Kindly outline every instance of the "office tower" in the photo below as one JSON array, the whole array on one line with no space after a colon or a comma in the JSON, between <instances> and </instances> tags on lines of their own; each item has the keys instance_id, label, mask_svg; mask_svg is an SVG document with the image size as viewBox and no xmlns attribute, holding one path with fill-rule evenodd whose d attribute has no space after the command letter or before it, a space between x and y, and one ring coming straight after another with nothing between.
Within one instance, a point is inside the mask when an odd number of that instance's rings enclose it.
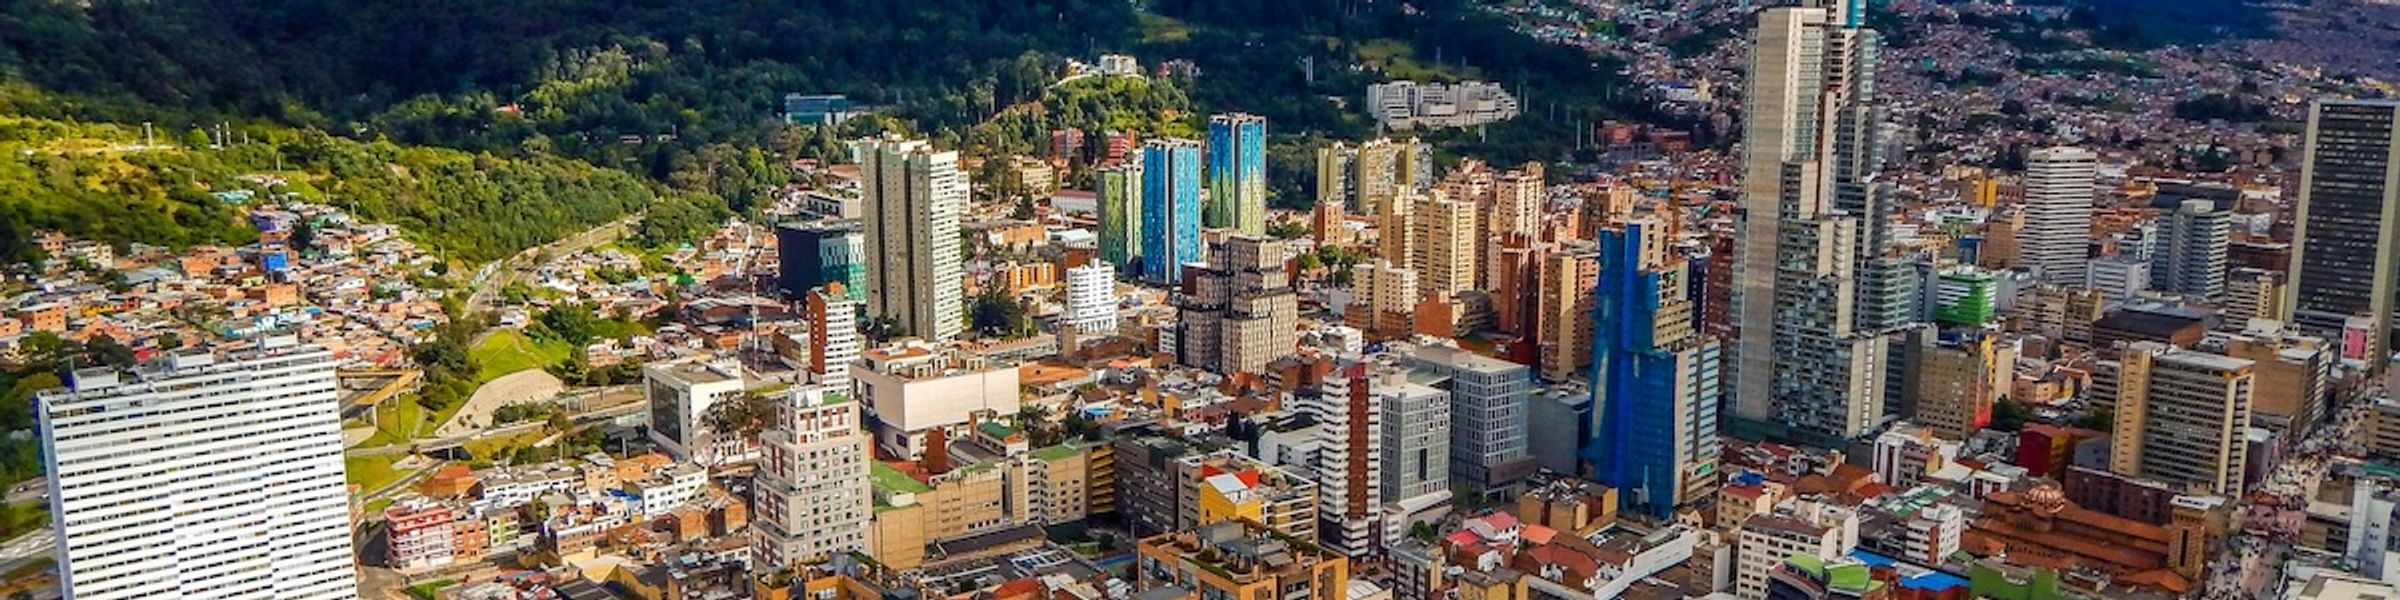
<instances>
[{"instance_id":1,"label":"office tower","mask_svg":"<svg viewBox=\"0 0 2400 600\"><path fill-rule=\"evenodd\" d=\"M2079 266L2085 269L2084 287L2099 293L2111 303L2120 303L2132 298L2150 288L2152 262L2125 256L2112 256L2089 260Z\"/></svg>"},{"instance_id":2,"label":"office tower","mask_svg":"<svg viewBox=\"0 0 2400 600\"><path fill-rule=\"evenodd\" d=\"M2088 150L2070 147L2053 147L2033 151L2029 156L2023 182L2025 193L2022 228L2018 233L2018 265L2036 270L2043 282L2064 285L2084 285L2097 178L2096 155Z\"/></svg>"},{"instance_id":3,"label":"office tower","mask_svg":"<svg viewBox=\"0 0 2400 600\"><path fill-rule=\"evenodd\" d=\"M1954 267L1940 271L1936 276L1931 317L1940 324L1978 327L1995 318L2000 293L1997 289L1996 276L1972 267Z\"/></svg>"},{"instance_id":4,"label":"office tower","mask_svg":"<svg viewBox=\"0 0 2400 600\"><path fill-rule=\"evenodd\" d=\"M2400 121L2400 102L2385 100L2319 100L2312 106L2306 135L2288 294L2284 304L2291 312L2291 320L2313 335L2338 340L2350 318L2362 318L2368 324L2364 356L2371 369L2380 369L2389 351L2396 278L2400 263L2400 184L2392 167L2400 161L2400 140L2396 140L2395 123Z\"/></svg>"},{"instance_id":5,"label":"office tower","mask_svg":"<svg viewBox=\"0 0 2400 600\"><path fill-rule=\"evenodd\" d=\"M1117 331L1117 300L1114 289L1115 283L1114 268L1105 260L1067 269L1064 306L1058 321L1060 325L1075 326L1077 334L1114 335ZM1071 347L1061 351L1073 351Z\"/></svg>"},{"instance_id":6,"label":"office tower","mask_svg":"<svg viewBox=\"0 0 2400 600\"><path fill-rule=\"evenodd\" d=\"M969 187L955 151L936 151L926 141L883 137L853 143L853 155L860 167L862 198L868 215L864 235L868 253L866 312L870 317L889 321L910 335L936 341L954 339L965 327L959 224L968 203Z\"/></svg>"},{"instance_id":7,"label":"office tower","mask_svg":"<svg viewBox=\"0 0 2400 600\"><path fill-rule=\"evenodd\" d=\"M1395 265L1413 269L1417 261L1415 239L1417 233L1413 212L1425 199L1430 197L1430 192L1404 190L1396 194L1377 198L1372 208L1377 232L1376 247L1380 258Z\"/></svg>"},{"instance_id":8,"label":"office tower","mask_svg":"<svg viewBox=\"0 0 2400 600\"><path fill-rule=\"evenodd\" d=\"M1278 362L1275 368L1288 371L1292 391L1290 411L1298 415L1292 422L1306 426L1291 431L1288 443L1274 423L1268 423L1260 442L1260 458L1277 460L1319 483L1319 530L1323 544L1347 556L1364 556L1379 548L1383 530L1383 397L1370 393L1373 384L1359 363L1318 356L1295 356Z\"/></svg>"},{"instance_id":9,"label":"office tower","mask_svg":"<svg viewBox=\"0 0 2400 600\"><path fill-rule=\"evenodd\" d=\"M1534 380L1531 369L1524 365L1479 355L1454 346L1420 346L1411 357L1410 365L1434 387L1449 393L1450 400L1450 478L1470 489L1491 490L1503 487L1532 469L1528 452L1528 404Z\"/></svg>"},{"instance_id":10,"label":"office tower","mask_svg":"<svg viewBox=\"0 0 2400 600\"><path fill-rule=\"evenodd\" d=\"M768 569L791 567L800 562L820 560L833 553L865 550L870 522L873 518L869 442L861 427L858 403L839 392L795 388L790 390L770 429L761 436L765 452L755 478L755 514L751 522L751 549Z\"/></svg>"},{"instance_id":11,"label":"office tower","mask_svg":"<svg viewBox=\"0 0 2400 600\"><path fill-rule=\"evenodd\" d=\"M1976 326L1942 329L1926 328L1913 331L1911 359L1905 368L1907 386L1902 403L1913 420L1938 437L1961 442L1990 424L1993 408L1999 399L2008 395L2015 380L2014 367L2020 348L2016 340L2002 337L1997 330Z\"/></svg>"},{"instance_id":12,"label":"office tower","mask_svg":"<svg viewBox=\"0 0 2400 600\"><path fill-rule=\"evenodd\" d=\"M2252 401L2253 425L2287 433L2290 439L2300 439L2315 427L2330 408L2338 350L2326 340L2304 334L2279 322L2262 320L2252 322L2239 332L2223 337L2222 347L2207 346L2211 350L2233 358L2252 361L2255 378Z\"/></svg>"},{"instance_id":13,"label":"office tower","mask_svg":"<svg viewBox=\"0 0 2400 600\"><path fill-rule=\"evenodd\" d=\"M1348 244L1350 235L1345 224L1346 216L1357 191L1355 178L1357 154L1354 148L1345 143L1337 142L1317 150L1316 193L1311 213L1311 230L1319 246Z\"/></svg>"},{"instance_id":14,"label":"office tower","mask_svg":"<svg viewBox=\"0 0 2400 600\"><path fill-rule=\"evenodd\" d=\"M1290 598L1341 600L1350 588L1350 568L1346 558L1319 548L1306 537L1298 545L1276 535L1273 529L1243 522L1223 522L1140 539L1137 545L1136 596L1157 600Z\"/></svg>"},{"instance_id":15,"label":"office tower","mask_svg":"<svg viewBox=\"0 0 2400 600\"><path fill-rule=\"evenodd\" d=\"M1398 501L1448 490L1451 439L1450 398L1447 392L1411 381L1407 370L1386 365L1360 365L1366 372L1367 393L1377 396L1383 415L1382 489L1388 501Z\"/></svg>"},{"instance_id":16,"label":"office tower","mask_svg":"<svg viewBox=\"0 0 2400 600\"><path fill-rule=\"evenodd\" d=\"M1591 362L1592 354L1590 350L1594 333L1593 314L1595 299L1593 291L1598 281L1599 262L1596 250L1589 246L1574 246L1561 249L1543 259L1538 285L1536 341L1540 374L1545 381L1561 382L1580 379Z\"/></svg>"},{"instance_id":17,"label":"office tower","mask_svg":"<svg viewBox=\"0 0 2400 600\"><path fill-rule=\"evenodd\" d=\"M1100 169L1097 174L1097 197L1099 225L1098 242L1101 259L1129 272L1138 272L1145 238L1142 230L1144 204L1141 195L1145 180L1140 156L1136 155L1123 162Z\"/></svg>"},{"instance_id":18,"label":"office tower","mask_svg":"<svg viewBox=\"0 0 2400 600\"><path fill-rule=\"evenodd\" d=\"M689 361L675 364L652 364L645 367L643 391L650 410L649 435L654 444L676 458L710 466L748 459L753 447L741 436L719 435L710 423L709 414L719 403L736 401L746 388L739 365L704 361Z\"/></svg>"},{"instance_id":19,"label":"office tower","mask_svg":"<svg viewBox=\"0 0 2400 600\"><path fill-rule=\"evenodd\" d=\"M2231 229L2231 214L2217 208L2212 200L2196 199L2182 202L2173 213L2164 218L2151 246L2151 285L2157 289L2205 299L2222 298L2226 292L2227 252Z\"/></svg>"},{"instance_id":20,"label":"office tower","mask_svg":"<svg viewBox=\"0 0 2400 600\"><path fill-rule=\"evenodd\" d=\"M334 361L328 350L273 336L253 350L218 357L202 352L176 353L123 372L91 367L71 373L64 388L41 392L34 398L54 531L60 592L73 599L215 598L269 600L358 598Z\"/></svg>"},{"instance_id":21,"label":"office tower","mask_svg":"<svg viewBox=\"0 0 2400 600\"><path fill-rule=\"evenodd\" d=\"M1262 373L1270 361L1289 354L1296 348L1299 325L1297 296L1291 286L1285 260L1287 243L1263 236L1233 235L1211 246L1212 255L1206 265L1195 268L1187 293L1177 295L1178 318L1174 352L1180 364L1232 373Z\"/></svg>"},{"instance_id":22,"label":"office tower","mask_svg":"<svg viewBox=\"0 0 2400 600\"><path fill-rule=\"evenodd\" d=\"M1477 211L1473 201L1447 196L1438 190L1433 194L1422 196L1411 212L1411 222L1414 232L1410 237L1412 257L1411 268L1417 272L1420 298L1442 301L1452 300L1457 294L1477 289L1477 260L1483 243L1475 225Z\"/></svg>"},{"instance_id":23,"label":"office tower","mask_svg":"<svg viewBox=\"0 0 2400 600\"><path fill-rule=\"evenodd\" d=\"M779 268L778 286L786 298L801 297L820 286L838 282L857 300L865 300L867 273L864 236L858 221L838 221L800 224L782 224L777 229Z\"/></svg>"},{"instance_id":24,"label":"office tower","mask_svg":"<svg viewBox=\"0 0 2400 600\"><path fill-rule=\"evenodd\" d=\"M1345 308L1344 321L1351 326L1384 338L1405 337L1411 329L1414 308L1419 301L1416 273L1412 270L1379 259L1369 263L1356 264L1351 267L1353 290L1352 302Z\"/></svg>"},{"instance_id":25,"label":"office tower","mask_svg":"<svg viewBox=\"0 0 2400 600\"><path fill-rule=\"evenodd\" d=\"M1232 228L1249 235L1263 235L1265 231L1266 201L1265 166L1265 119L1255 115L1237 113L1212 115L1208 128L1208 195L1204 218L1205 226L1211 228Z\"/></svg>"},{"instance_id":26,"label":"office tower","mask_svg":"<svg viewBox=\"0 0 2400 600\"><path fill-rule=\"evenodd\" d=\"M1154 284L1171 285L1181 283L1183 264L1201 260L1201 176L1199 143L1186 139L1160 139L1146 142L1141 151L1140 238L1139 264L1143 279Z\"/></svg>"},{"instance_id":27,"label":"office tower","mask_svg":"<svg viewBox=\"0 0 2400 600\"><path fill-rule=\"evenodd\" d=\"M2247 453L2246 433L2251 422L2254 375L2254 361L2183 349L2143 340L2121 348L2116 361L2102 361L2093 374L2093 404L2113 410L2109 465L2111 472L2191 488L2203 494L2238 497L2242 492Z\"/></svg>"},{"instance_id":28,"label":"office tower","mask_svg":"<svg viewBox=\"0 0 2400 600\"><path fill-rule=\"evenodd\" d=\"M2285 273L2279 270L2242 268L2229 271L2226 284L2227 292L2221 315L2221 329L2239 330L2247 326L2252 319L2278 320L2283 312Z\"/></svg>"},{"instance_id":29,"label":"office tower","mask_svg":"<svg viewBox=\"0 0 2400 600\"><path fill-rule=\"evenodd\" d=\"M1542 165L1537 162L1501 174L1494 183L1492 211L1486 238L1494 239L1507 234L1533 236L1538 232L1547 198Z\"/></svg>"},{"instance_id":30,"label":"office tower","mask_svg":"<svg viewBox=\"0 0 2400 600\"><path fill-rule=\"evenodd\" d=\"M1618 490L1621 509L1661 520L1671 519L1677 506L1695 498L1717 464L1720 349L1713 339L1697 334L1694 307L1689 296L1687 260L1677 254L1664 226L1655 219L1638 218L1599 231L1599 271L1592 317L1592 387L1601 427L1582 454L1591 463L1595 480Z\"/></svg>"},{"instance_id":31,"label":"office tower","mask_svg":"<svg viewBox=\"0 0 2400 600\"><path fill-rule=\"evenodd\" d=\"M2014 205L1996 209L1986 222L1983 238L1977 248L1974 264L1985 269L2002 270L2018 266L2020 253L2019 233L2025 225L2024 211Z\"/></svg>"},{"instance_id":32,"label":"office tower","mask_svg":"<svg viewBox=\"0 0 2400 600\"><path fill-rule=\"evenodd\" d=\"M1736 360L1729 365L1738 420L1775 436L1825 444L1856 437L1882 422L1887 342L1899 329L1914 325L1910 263L1892 247L1891 208L1879 176L1883 158L1882 112L1874 97L1873 76L1879 57L1877 33L1859 25L1864 16L1848 4L1763 10L1752 60L1743 153L1741 233L1735 264Z\"/></svg>"},{"instance_id":33,"label":"office tower","mask_svg":"<svg viewBox=\"0 0 2400 600\"><path fill-rule=\"evenodd\" d=\"M808 381L824 389L849 393L849 368L862 352L864 341L859 330L856 304L840 283L829 283L808 294L806 309L809 334Z\"/></svg>"}]
</instances>

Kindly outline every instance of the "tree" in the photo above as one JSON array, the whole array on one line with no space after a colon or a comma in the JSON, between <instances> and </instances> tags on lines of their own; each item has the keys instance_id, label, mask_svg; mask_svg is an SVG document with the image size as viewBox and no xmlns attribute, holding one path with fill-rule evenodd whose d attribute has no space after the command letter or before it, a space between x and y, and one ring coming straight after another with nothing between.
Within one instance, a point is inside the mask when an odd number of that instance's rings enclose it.
<instances>
[{"instance_id":1,"label":"tree","mask_svg":"<svg viewBox=\"0 0 2400 600\"><path fill-rule=\"evenodd\" d=\"M720 435L747 437L755 436L764 430L775 418L775 404L769 397L753 392L745 392L710 407L706 420L712 431Z\"/></svg>"},{"instance_id":2,"label":"tree","mask_svg":"<svg viewBox=\"0 0 2400 600\"><path fill-rule=\"evenodd\" d=\"M2013 433L2019 431L2034 416L2032 407L2003 396L1994 404L1993 415L1989 429Z\"/></svg>"},{"instance_id":3,"label":"tree","mask_svg":"<svg viewBox=\"0 0 2400 600\"><path fill-rule=\"evenodd\" d=\"M2102 432L2109 432L2113 430L2114 422L2113 410L2107 407L2093 407L2082 416L2077 422L2077 426Z\"/></svg>"},{"instance_id":4,"label":"tree","mask_svg":"<svg viewBox=\"0 0 2400 600\"><path fill-rule=\"evenodd\" d=\"M981 334L1007 338L1016 338L1032 335L1037 329L1025 306L1001 290L993 289L984 292L976 297L971 316L971 322L974 329Z\"/></svg>"}]
</instances>

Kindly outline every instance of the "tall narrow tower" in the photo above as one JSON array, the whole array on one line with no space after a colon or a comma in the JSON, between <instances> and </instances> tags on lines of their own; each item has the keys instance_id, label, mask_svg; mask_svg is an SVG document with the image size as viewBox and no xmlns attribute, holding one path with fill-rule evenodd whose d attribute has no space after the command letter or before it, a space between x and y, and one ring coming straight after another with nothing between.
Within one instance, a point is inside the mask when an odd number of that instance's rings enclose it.
<instances>
[{"instance_id":1,"label":"tall narrow tower","mask_svg":"<svg viewBox=\"0 0 2400 600\"><path fill-rule=\"evenodd\" d=\"M2400 174L2393 170L2400 162L2400 102L2381 100L2319 100L2312 108L2306 136L2291 273L2285 305L2292 311L2291 320L2313 335L2340 340L2354 321L2365 328L2359 344L2344 343L2343 357L2364 360L2372 368L2380 368L2391 346L2396 278L2400 278L2400 257L2393 250L2400 245Z\"/></svg>"},{"instance_id":2,"label":"tall narrow tower","mask_svg":"<svg viewBox=\"0 0 2400 600\"><path fill-rule=\"evenodd\" d=\"M1209 192L1203 221L1209 228L1234 228L1245 234L1258 235L1265 233L1266 195L1264 158L1265 118L1254 115L1236 113L1211 116L1207 149Z\"/></svg>"},{"instance_id":3,"label":"tall narrow tower","mask_svg":"<svg viewBox=\"0 0 2400 600\"><path fill-rule=\"evenodd\" d=\"M968 203L968 184L955 151L936 151L925 141L885 137L855 142L852 152L860 167L863 207L867 214L865 232L868 263L867 314L892 321L911 335L937 341L955 338L965 328L959 223Z\"/></svg>"}]
</instances>

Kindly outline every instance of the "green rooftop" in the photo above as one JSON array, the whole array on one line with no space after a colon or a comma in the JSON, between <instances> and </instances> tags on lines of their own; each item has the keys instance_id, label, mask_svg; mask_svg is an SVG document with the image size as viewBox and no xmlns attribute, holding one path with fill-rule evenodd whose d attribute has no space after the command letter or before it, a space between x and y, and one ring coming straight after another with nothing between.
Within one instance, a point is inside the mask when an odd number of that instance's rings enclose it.
<instances>
[{"instance_id":1,"label":"green rooftop","mask_svg":"<svg viewBox=\"0 0 2400 600\"><path fill-rule=\"evenodd\" d=\"M874 461L871 468L871 477L875 488L891 492L912 493L924 493L932 491L930 487L884 462Z\"/></svg>"},{"instance_id":2,"label":"green rooftop","mask_svg":"<svg viewBox=\"0 0 2400 600\"><path fill-rule=\"evenodd\" d=\"M1005 424L994 421L982 421L977 426L978 431L984 435L998 439L1004 439L1017 433L1016 429Z\"/></svg>"},{"instance_id":3,"label":"green rooftop","mask_svg":"<svg viewBox=\"0 0 2400 600\"><path fill-rule=\"evenodd\" d=\"M1036 459L1046 461L1055 461L1079 454L1084 450L1080 444L1069 442L1033 450L1029 453Z\"/></svg>"}]
</instances>

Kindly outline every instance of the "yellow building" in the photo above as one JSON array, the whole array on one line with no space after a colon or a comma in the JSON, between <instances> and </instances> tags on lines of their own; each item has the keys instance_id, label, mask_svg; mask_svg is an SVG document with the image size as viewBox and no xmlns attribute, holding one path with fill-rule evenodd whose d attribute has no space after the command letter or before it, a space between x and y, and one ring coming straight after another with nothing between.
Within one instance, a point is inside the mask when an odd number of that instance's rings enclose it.
<instances>
[{"instance_id":1,"label":"yellow building","mask_svg":"<svg viewBox=\"0 0 2400 600\"><path fill-rule=\"evenodd\" d=\"M1906 403L1913 408L1915 420L1943 439L1962 441L1989 424L1994 406L2000 397L2008 396L2015 381L2013 369L2018 355L2018 343L1989 330L1949 330L1921 329L1913 335L1914 357L1907 365Z\"/></svg>"},{"instance_id":2,"label":"yellow building","mask_svg":"<svg viewBox=\"0 0 2400 600\"><path fill-rule=\"evenodd\" d=\"M1225 521L1186 531L1163 534L1141 540L1137 546L1136 587L1140 591L1171 590L1180 592L1145 597L1208 599L1347 600L1349 577L1347 560L1304 539L1286 535L1251 521Z\"/></svg>"},{"instance_id":3,"label":"yellow building","mask_svg":"<svg viewBox=\"0 0 2400 600\"><path fill-rule=\"evenodd\" d=\"M1309 540L1317 539L1317 483L1229 451L1212 454L1182 457L1177 463L1178 505L1183 507L1176 521L1178 530L1193 530L1205 525L1236 519L1245 519L1262 524L1282 534Z\"/></svg>"}]
</instances>

